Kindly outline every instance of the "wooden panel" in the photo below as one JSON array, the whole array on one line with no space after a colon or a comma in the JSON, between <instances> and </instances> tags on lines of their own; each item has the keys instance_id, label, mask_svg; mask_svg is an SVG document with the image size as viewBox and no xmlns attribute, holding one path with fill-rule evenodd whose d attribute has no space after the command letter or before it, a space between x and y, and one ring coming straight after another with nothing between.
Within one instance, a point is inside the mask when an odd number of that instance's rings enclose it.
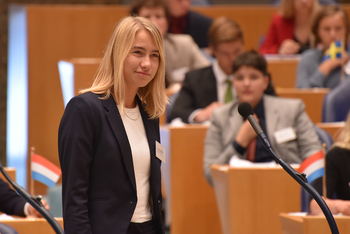
<instances>
[{"instance_id":1,"label":"wooden panel","mask_svg":"<svg viewBox=\"0 0 350 234\"><path fill-rule=\"evenodd\" d=\"M281 225L282 223L283 234L315 234L313 233L322 234L330 234L332 233L330 229L327 221L324 216L295 216L291 214L281 213L280 216ZM346 233L350 233L350 216L334 216L335 221L337 225L340 234Z\"/></svg>"},{"instance_id":2,"label":"wooden panel","mask_svg":"<svg viewBox=\"0 0 350 234\"><path fill-rule=\"evenodd\" d=\"M337 122L331 123L333 122L328 122L326 123L316 123L316 126L325 130L332 136L334 141L336 140L337 134L338 134L340 129L345 126L345 122Z\"/></svg>"},{"instance_id":3,"label":"wooden panel","mask_svg":"<svg viewBox=\"0 0 350 234\"><path fill-rule=\"evenodd\" d=\"M293 59L283 59L282 57L277 59L272 59L267 56L266 58L268 65L268 69L266 69L270 72L273 83L275 88L295 88L296 86L296 74L297 66L299 62L299 58L297 56Z\"/></svg>"},{"instance_id":4,"label":"wooden panel","mask_svg":"<svg viewBox=\"0 0 350 234\"><path fill-rule=\"evenodd\" d=\"M305 110L306 112L314 123L318 123L322 121L322 109L324 96L329 92L329 89L323 88L300 89L292 88L278 88L277 87L276 92L279 97L292 98L297 98L302 99L305 104Z\"/></svg>"},{"instance_id":5,"label":"wooden panel","mask_svg":"<svg viewBox=\"0 0 350 234\"><path fill-rule=\"evenodd\" d=\"M244 36L245 49L248 50L253 49L258 50L260 41L262 37L266 34L274 13L276 13L277 9L275 6L269 5L216 5L208 7L194 7L193 10L213 18L216 18L220 16L224 16L229 18L237 22L240 26L243 32Z\"/></svg>"},{"instance_id":6,"label":"wooden panel","mask_svg":"<svg viewBox=\"0 0 350 234\"><path fill-rule=\"evenodd\" d=\"M204 234L221 233L220 222L213 189L206 181L203 172L203 159L204 139L208 127L199 125L187 125L184 127L170 127L170 145L171 151L170 162L171 204L171 234L178 234L189 233L194 234Z\"/></svg>"},{"instance_id":7,"label":"wooden panel","mask_svg":"<svg viewBox=\"0 0 350 234\"><path fill-rule=\"evenodd\" d=\"M14 228L18 233L19 234L55 234L55 232L47 221L43 218L17 218L19 219L11 220L0 220L0 223L2 223L10 226ZM61 226L63 229L63 219L61 218L55 218Z\"/></svg>"},{"instance_id":8,"label":"wooden panel","mask_svg":"<svg viewBox=\"0 0 350 234\"><path fill-rule=\"evenodd\" d=\"M216 199L220 208L225 207L230 210L223 212L227 215L221 215L223 225L227 225L223 229L225 230L224 234L236 233L245 234L280 234L282 230L280 224L278 214L282 212L295 212L300 210L300 185L280 167L270 168L235 168L231 167L227 170L227 166L212 166L214 187L216 195ZM228 172L225 173L221 172L224 170ZM221 173L221 177L216 176ZM228 177L223 179L224 176Z\"/></svg>"}]
</instances>

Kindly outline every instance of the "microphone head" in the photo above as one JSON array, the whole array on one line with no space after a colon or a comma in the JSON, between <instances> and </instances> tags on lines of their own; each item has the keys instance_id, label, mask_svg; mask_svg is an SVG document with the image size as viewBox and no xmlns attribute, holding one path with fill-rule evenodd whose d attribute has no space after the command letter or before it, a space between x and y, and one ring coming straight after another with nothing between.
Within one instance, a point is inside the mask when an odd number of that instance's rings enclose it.
<instances>
[{"instance_id":1,"label":"microphone head","mask_svg":"<svg viewBox=\"0 0 350 234\"><path fill-rule=\"evenodd\" d=\"M241 116L246 120L249 115L253 115L253 110L251 105L247 102L245 102L241 103L238 107L238 111Z\"/></svg>"}]
</instances>

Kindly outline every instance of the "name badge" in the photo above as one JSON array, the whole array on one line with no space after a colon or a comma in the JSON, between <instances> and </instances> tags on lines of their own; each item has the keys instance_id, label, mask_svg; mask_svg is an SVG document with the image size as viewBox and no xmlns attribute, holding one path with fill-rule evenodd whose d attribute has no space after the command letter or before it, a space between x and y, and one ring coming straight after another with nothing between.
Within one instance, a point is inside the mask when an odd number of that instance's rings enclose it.
<instances>
[{"instance_id":1,"label":"name badge","mask_svg":"<svg viewBox=\"0 0 350 234\"><path fill-rule=\"evenodd\" d=\"M165 152L165 147L163 147L158 141L154 142L156 143L156 157L162 161L164 163L166 163Z\"/></svg>"},{"instance_id":2,"label":"name badge","mask_svg":"<svg viewBox=\"0 0 350 234\"><path fill-rule=\"evenodd\" d=\"M289 141L294 140L297 138L296 134L292 127L288 127L288 128L283 129L275 132L274 135L275 138L277 143L279 144L284 143Z\"/></svg>"}]
</instances>

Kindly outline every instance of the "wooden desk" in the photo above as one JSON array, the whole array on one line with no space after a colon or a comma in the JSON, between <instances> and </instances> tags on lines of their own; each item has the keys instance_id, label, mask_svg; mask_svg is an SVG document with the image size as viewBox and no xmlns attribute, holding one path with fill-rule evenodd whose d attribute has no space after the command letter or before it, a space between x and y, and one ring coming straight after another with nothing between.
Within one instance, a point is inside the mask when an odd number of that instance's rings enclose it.
<instances>
[{"instance_id":1,"label":"wooden desk","mask_svg":"<svg viewBox=\"0 0 350 234\"><path fill-rule=\"evenodd\" d=\"M298 183L291 178L282 168L233 168L226 165L212 165L212 175L222 228L224 234L281 234L281 228L278 216L281 212L300 211L300 193L301 189Z\"/></svg>"},{"instance_id":2,"label":"wooden desk","mask_svg":"<svg viewBox=\"0 0 350 234\"><path fill-rule=\"evenodd\" d=\"M305 110L313 122L316 123L322 122L322 113L323 101L324 97L329 91L329 89L325 88L312 88L308 89L286 88L276 88L276 92L279 97L293 98L297 98L302 99L305 104Z\"/></svg>"},{"instance_id":3,"label":"wooden desk","mask_svg":"<svg viewBox=\"0 0 350 234\"><path fill-rule=\"evenodd\" d=\"M267 59L268 66L267 70L270 72L273 83L275 88L295 88L296 86L296 76L297 66L300 60L300 57L298 56L287 58L282 57L278 57L274 56L272 59L270 56L266 56L266 61Z\"/></svg>"},{"instance_id":4,"label":"wooden desk","mask_svg":"<svg viewBox=\"0 0 350 234\"><path fill-rule=\"evenodd\" d=\"M215 200L214 190L205 179L203 171L203 159L204 139L208 127L201 125L186 125L182 127L161 127L161 143L166 149L166 163L162 165L162 174L166 195L166 212L165 217L169 225L170 221L171 234L182 234L186 233L197 234L205 234L222 233L220 223L219 216Z\"/></svg>"},{"instance_id":5,"label":"wooden desk","mask_svg":"<svg viewBox=\"0 0 350 234\"><path fill-rule=\"evenodd\" d=\"M32 219L26 218L18 218L20 219L10 220L0 220L0 223L2 223L10 226L14 228L18 233L19 234L55 234L55 232L47 221L43 218L36 218ZM61 226L62 228L63 226L63 219L61 218L55 218Z\"/></svg>"},{"instance_id":6,"label":"wooden desk","mask_svg":"<svg viewBox=\"0 0 350 234\"><path fill-rule=\"evenodd\" d=\"M295 216L281 212L280 217L280 221L282 226L283 234L332 234L330 229L327 221L324 216ZM334 216L340 234L345 234L350 233L350 216Z\"/></svg>"},{"instance_id":7,"label":"wooden desk","mask_svg":"<svg viewBox=\"0 0 350 234\"><path fill-rule=\"evenodd\" d=\"M321 122L322 123L316 123L316 126L325 130L333 137L334 141L335 141L340 128L344 127L345 126L345 122L329 122L325 123Z\"/></svg>"}]
</instances>

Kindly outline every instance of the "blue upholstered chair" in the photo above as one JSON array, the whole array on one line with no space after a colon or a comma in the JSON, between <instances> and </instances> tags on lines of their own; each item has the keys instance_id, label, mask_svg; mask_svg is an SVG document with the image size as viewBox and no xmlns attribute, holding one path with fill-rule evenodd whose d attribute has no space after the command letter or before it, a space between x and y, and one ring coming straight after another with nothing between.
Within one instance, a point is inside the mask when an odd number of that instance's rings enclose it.
<instances>
[{"instance_id":1,"label":"blue upholstered chair","mask_svg":"<svg viewBox=\"0 0 350 234\"><path fill-rule=\"evenodd\" d=\"M322 121L325 122L334 122L345 121L345 120L350 109L350 79L347 79L333 89L325 96L323 104L322 117Z\"/></svg>"}]
</instances>

